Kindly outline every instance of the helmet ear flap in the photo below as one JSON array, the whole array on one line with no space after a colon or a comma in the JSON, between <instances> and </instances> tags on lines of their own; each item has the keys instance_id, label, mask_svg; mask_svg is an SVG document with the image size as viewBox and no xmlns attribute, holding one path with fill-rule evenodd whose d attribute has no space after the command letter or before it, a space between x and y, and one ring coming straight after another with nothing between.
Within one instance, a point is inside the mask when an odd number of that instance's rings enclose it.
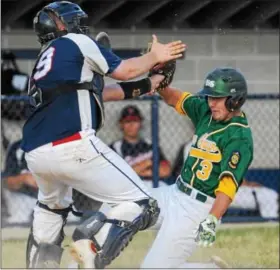
<instances>
[{"instance_id":1,"label":"helmet ear flap","mask_svg":"<svg viewBox=\"0 0 280 270\"><path fill-rule=\"evenodd\" d=\"M229 112L231 112L235 110L234 107L233 99L230 95L229 98L228 96L225 102L225 106Z\"/></svg>"},{"instance_id":2,"label":"helmet ear flap","mask_svg":"<svg viewBox=\"0 0 280 270\"><path fill-rule=\"evenodd\" d=\"M232 112L237 110L241 108L241 107L244 103L245 102L245 98L242 96L238 96L234 97L230 96L226 99L225 105L228 111Z\"/></svg>"}]
</instances>

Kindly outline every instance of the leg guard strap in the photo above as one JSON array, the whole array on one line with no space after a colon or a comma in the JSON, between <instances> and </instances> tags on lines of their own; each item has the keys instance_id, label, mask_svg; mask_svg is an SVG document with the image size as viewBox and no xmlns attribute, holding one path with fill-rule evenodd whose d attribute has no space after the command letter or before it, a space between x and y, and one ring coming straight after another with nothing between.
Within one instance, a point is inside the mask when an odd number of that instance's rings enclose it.
<instances>
[{"instance_id":1,"label":"leg guard strap","mask_svg":"<svg viewBox=\"0 0 280 270\"><path fill-rule=\"evenodd\" d=\"M46 205L38 201L37 200L37 205L41 208L54 213L60 215L65 219L66 219L70 211L72 211L72 205L69 206L69 207L62 209L52 209L50 208Z\"/></svg>"},{"instance_id":2,"label":"leg guard strap","mask_svg":"<svg viewBox=\"0 0 280 270\"><path fill-rule=\"evenodd\" d=\"M95 212L97 213L93 216L84 221L83 223L76 227L76 228L73 233L72 238L74 242L83 239L90 239L94 242L95 246L98 251L102 249L101 248L97 241L95 240L94 235L96 235L103 226L106 221L106 217L103 213L99 212Z\"/></svg>"}]
</instances>

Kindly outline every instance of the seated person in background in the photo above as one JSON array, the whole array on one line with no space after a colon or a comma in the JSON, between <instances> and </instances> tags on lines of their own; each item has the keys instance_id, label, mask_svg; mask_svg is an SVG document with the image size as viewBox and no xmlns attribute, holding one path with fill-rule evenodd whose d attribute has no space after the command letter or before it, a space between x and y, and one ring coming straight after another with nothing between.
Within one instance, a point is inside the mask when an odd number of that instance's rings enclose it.
<instances>
[{"instance_id":1,"label":"seated person in background","mask_svg":"<svg viewBox=\"0 0 280 270\"><path fill-rule=\"evenodd\" d=\"M142 124L143 118L139 110L136 106L127 106L122 110L119 122L120 127L123 133L123 138L114 142L109 146L124 159L136 172L145 182L149 187L153 188L152 176L152 158L153 154L152 149L152 144L140 137L140 132ZM165 185L165 181L161 180L170 176L171 168L170 163L165 157L159 148L159 178L161 179L159 182L159 186Z\"/></svg>"},{"instance_id":2,"label":"seated person in background","mask_svg":"<svg viewBox=\"0 0 280 270\"><path fill-rule=\"evenodd\" d=\"M248 181L244 179L242 184L239 189L230 207L233 208L249 209L254 210L259 210L261 217L270 219L271 218L279 218L279 203L278 199L279 195L276 191L270 188L264 186L256 182Z\"/></svg>"},{"instance_id":3,"label":"seated person in background","mask_svg":"<svg viewBox=\"0 0 280 270\"><path fill-rule=\"evenodd\" d=\"M27 94L29 75L20 71L20 70L16 61L16 56L10 51L3 51L2 53L1 74L1 94L4 95L18 95Z\"/></svg>"},{"instance_id":4,"label":"seated person in background","mask_svg":"<svg viewBox=\"0 0 280 270\"><path fill-rule=\"evenodd\" d=\"M32 217L33 209L37 201L38 189L37 184L31 173L28 170L23 151L20 147L21 140L19 140L10 145L7 153L4 172L1 173L2 183L1 197L3 224L20 223L29 223ZM101 207L101 203L91 199L74 189L72 197L74 202L75 209L83 212L96 211ZM70 212L67 219L69 223L80 220L80 218L75 216Z\"/></svg>"},{"instance_id":5,"label":"seated person in background","mask_svg":"<svg viewBox=\"0 0 280 270\"><path fill-rule=\"evenodd\" d=\"M15 141L8 149L5 165L5 169L3 173L1 173L2 183L2 199L5 205L5 209L1 210L6 212L4 220L5 223L25 223L30 222L32 213L37 200L37 194L38 190L36 182L32 175L28 171L26 163L24 157L24 152L20 149L20 145L21 141Z\"/></svg>"},{"instance_id":6,"label":"seated person in background","mask_svg":"<svg viewBox=\"0 0 280 270\"><path fill-rule=\"evenodd\" d=\"M177 177L180 175L182 167L186 158L187 157L191 147L192 141L187 141L189 142L185 143L179 148L178 153L175 159L174 166L172 170L172 178L175 184L175 182Z\"/></svg>"},{"instance_id":7,"label":"seated person in background","mask_svg":"<svg viewBox=\"0 0 280 270\"><path fill-rule=\"evenodd\" d=\"M262 218L279 218L279 199L278 201L279 194L274 190L270 188L264 186L256 182L248 181L244 179L235 196L235 197L230 206L230 208L236 208L250 210L259 210L260 214ZM191 140L190 142L183 144L180 148L172 171L172 175L175 180L179 174L184 162L189 152L191 145Z\"/></svg>"}]
</instances>

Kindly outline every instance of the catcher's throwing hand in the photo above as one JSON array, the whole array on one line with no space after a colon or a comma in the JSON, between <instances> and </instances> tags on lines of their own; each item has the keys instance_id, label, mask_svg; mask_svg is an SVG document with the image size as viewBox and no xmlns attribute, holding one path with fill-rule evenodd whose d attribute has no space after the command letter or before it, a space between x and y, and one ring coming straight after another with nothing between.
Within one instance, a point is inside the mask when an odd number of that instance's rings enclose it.
<instances>
[{"instance_id":1,"label":"catcher's throwing hand","mask_svg":"<svg viewBox=\"0 0 280 270\"><path fill-rule=\"evenodd\" d=\"M177 59L183 56L183 54L182 54L185 50L186 49L186 45L179 40L177 41L173 41L169 43L165 44L160 43L157 38L156 35L153 35L153 42L152 40L150 51L154 54L156 58L158 63L164 63L168 61Z\"/></svg>"},{"instance_id":2,"label":"catcher's throwing hand","mask_svg":"<svg viewBox=\"0 0 280 270\"><path fill-rule=\"evenodd\" d=\"M201 222L199 226L197 231L194 233L197 234L195 240L198 244L199 246L208 247L212 246L216 239L216 227L218 223L218 219L214 216L210 214L205 220Z\"/></svg>"}]
</instances>

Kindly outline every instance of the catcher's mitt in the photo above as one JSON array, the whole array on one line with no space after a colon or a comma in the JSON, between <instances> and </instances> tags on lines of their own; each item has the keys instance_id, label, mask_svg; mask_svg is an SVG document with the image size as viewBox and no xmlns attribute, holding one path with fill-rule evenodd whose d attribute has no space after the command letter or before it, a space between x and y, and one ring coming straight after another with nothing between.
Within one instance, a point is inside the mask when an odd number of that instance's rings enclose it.
<instances>
[{"instance_id":1,"label":"catcher's mitt","mask_svg":"<svg viewBox=\"0 0 280 270\"><path fill-rule=\"evenodd\" d=\"M162 75L165 77L156 90L157 92L161 91L169 85L170 85L173 79L174 74L176 69L176 62L175 60L171 60L171 61L164 63L166 64L161 64L157 65L152 69L151 69L149 73L149 77L156 74Z\"/></svg>"},{"instance_id":2,"label":"catcher's mitt","mask_svg":"<svg viewBox=\"0 0 280 270\"><path fill-rule=\"evenodd\" d=\"M100 32L96 35L95 39L97 42L97 43L110 50L111 48L111 41L109 35L105 32Z\"/></svg>"}]
</instances>

